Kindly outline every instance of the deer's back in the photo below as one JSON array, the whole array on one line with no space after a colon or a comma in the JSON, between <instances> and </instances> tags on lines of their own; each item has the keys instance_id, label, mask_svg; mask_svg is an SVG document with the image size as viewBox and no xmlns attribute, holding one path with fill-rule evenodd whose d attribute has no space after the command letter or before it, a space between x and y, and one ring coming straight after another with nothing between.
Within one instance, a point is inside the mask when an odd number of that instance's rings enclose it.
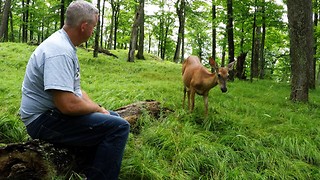
<instances>
[{"instance_id":1,"label":"deer's back","mask_svg":"<svg viewBox=\"0 0 320 180\"><path fill-rule=\"evenodd\" d=\"M201 81L211 77L213 75L200 63L200 59L198 57L194 56L190 56L184 61L183 65L182 70L183 83L184 81L185 86L189 88L191 83L194 82L202 83L201 82Z\"/></svg>"}]
</instances>

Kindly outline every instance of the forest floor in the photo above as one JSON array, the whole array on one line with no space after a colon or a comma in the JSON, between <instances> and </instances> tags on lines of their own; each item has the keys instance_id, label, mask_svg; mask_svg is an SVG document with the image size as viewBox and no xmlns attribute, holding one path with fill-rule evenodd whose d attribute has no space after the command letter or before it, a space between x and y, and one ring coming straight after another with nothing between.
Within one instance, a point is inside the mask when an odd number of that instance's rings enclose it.
<instances>
[{"instance_id":1,"label":"forest floor","mask_svg":"<svg viewBox=\"0 0 320 180\"><path fill-rule=\"evenodd\" d=\"M309 91L309 103L294 103L289 100L290 92L290 84L271 80L254 80L253 82L236 80L228 83L228 92L224 94L216 87L209 92L209 116L204 118L204 107L202 97L196 96L194 113L190 113L182 107L183 91L181 76L181 64L163 61L152 55L146 55L146 60L137 60L133 63L126 62L127 51L111 51L120 58L99 54L99 58L92 58L93 52L78 48L78 52L81 68L82 86L95 101L110 109L115 109L135 102L153 99L160 102L163 106L174 111L157 119L146 115L141 117L138 122L139 126L139 133L130 133L123 160L120 179L175 179L179 180L210 179L320 179L320 92L319 88ZM21 121L18 116L21 94L21 86L27 62L32 52L37 47L24 44L10 43L0 43L0 146L14 142L23 142L29 138ZM62 179L67 177L56 177Z\"/></svg>"}]
</instances>

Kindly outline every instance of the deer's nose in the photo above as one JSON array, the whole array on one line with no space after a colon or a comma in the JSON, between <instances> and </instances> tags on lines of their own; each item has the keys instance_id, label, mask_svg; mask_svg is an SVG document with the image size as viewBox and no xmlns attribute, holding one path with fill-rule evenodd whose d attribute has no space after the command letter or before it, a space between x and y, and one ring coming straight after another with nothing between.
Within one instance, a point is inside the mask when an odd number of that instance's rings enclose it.
<instances>
[{"instance_id":1,"label":"deer's nose","mask_svg":"<svg viewBox=\"0 0 320 180\"><path fill-rule=\"evenodd\" d=\"M221 90L223 93L227 92L227 88L225 87L223 88L221 88Z\"/></svg>"}]
</instances>

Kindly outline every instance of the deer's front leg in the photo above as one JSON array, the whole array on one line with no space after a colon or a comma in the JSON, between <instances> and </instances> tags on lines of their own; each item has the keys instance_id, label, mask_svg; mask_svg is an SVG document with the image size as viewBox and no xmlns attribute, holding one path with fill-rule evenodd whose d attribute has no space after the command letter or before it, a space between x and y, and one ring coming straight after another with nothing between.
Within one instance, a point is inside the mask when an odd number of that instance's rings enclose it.
<instances>
[{"instance_id":1,"label":"deer's front leg","mask_svg":"<svg viewBox=\"0 0 320 180\"><path fill-rule=\"evenodd\" d=\"M205 114L207 117L208 113L208 94L204 94L203 96L204 100Z\"/></svg>"},{"instance_id":2,"label":"deer's front leg","mask_svg":"<svg viewBox=\"0 0 320 180\"><path fill-rule=\"evenodd\" d=\"M187 90L185 86L184 85L184 90L183 103L183 108L184 110L185 104L186 92ZM188 95L188 97L189 97L189 96Z\"/></svg>"},{"instance_id":3,"label":"deer's front leg","mask_svg":"<svg viewBox=\"0 0 320 180\"><path fill-rule=\"evenodd\" d=\"M190 96L191 106L189 106L190 108L189 109L191 113L194 109L195 94L195 89L191 88L190 91Z\"/></svg>"},{"instance_id":4,"label":"deer's front leg","mask_svg":"<svg viewBox=\"0 0 320 180\"><path fill-rule=\"evenodd\" d=\"M190 109L190 89L187 90L188 106L189 111Z\"/></svg>"}]
</instances>

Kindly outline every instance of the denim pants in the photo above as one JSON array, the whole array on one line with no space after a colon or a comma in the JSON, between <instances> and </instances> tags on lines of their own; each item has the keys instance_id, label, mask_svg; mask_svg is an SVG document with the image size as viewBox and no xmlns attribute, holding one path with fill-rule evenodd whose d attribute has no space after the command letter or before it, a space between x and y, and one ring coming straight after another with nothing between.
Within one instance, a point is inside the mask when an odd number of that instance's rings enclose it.
<instances>
[{"instance_id":1,"label":"denim pants","mask_svg":"<svg viewBox=\"0 0 320 180\"><path fill-rule=\"evenodd\" d=\"M110 111L110 115L99 113L95 113L79 116L67 116L55 109L54 110L50 110L44 113L27 127L28 134L34 139L40 139L51 143L77 147L83 147L90 150L93 154L87 154L92 156L92 160L90 164L87 172L85 172L88 180L109 180L118 179L123 155L129 132L130 126L128 122L120 117L116 112Z\"/></svg>"}]
</instances>

